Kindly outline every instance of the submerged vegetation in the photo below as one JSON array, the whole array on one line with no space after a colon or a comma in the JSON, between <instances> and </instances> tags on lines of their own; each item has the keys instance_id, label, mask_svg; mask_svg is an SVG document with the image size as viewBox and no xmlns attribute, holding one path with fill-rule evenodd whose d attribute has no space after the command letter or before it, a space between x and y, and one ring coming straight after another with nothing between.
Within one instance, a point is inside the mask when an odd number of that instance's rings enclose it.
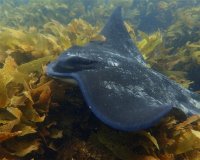
<instances>
[{"instance_id":1,"label":"submerged vegetation","mask_svg":"<svg viewBox=\"0 0 200 160\"><path fill-rule=\"evenodd\" d=\"M165 118L156 126L147 130L134 133L127 133L116 131L105 126L94 117L87 109L80 94L79 89L73 86L52 80L45 75L45 65L56 57L63 51L74 45L83 45L91 41L102 41L106 39L98 33L115 6L122 5L125 9L125 24L133 40L150 66L186 87L200 93L200 5L198 0L168 0L164 1L160 0L82 0L46 0L42 1L28 0L0 0L0 115L0 159L8 160L29 159L74 159L115 160L119 159L124 160L134 159L143 160L171 160L180 159L197 160L200 155L200 119L199 115L186 118L185 115L171 114Z\"/></svg>"}]
</instances>

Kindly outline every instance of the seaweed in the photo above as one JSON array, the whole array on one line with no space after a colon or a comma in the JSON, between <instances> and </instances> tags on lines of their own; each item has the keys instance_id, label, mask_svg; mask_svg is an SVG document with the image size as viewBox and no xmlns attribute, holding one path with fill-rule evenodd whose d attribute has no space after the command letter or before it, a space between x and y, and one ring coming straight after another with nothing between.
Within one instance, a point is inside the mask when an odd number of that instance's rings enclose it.
<instances>
[{"instance_id":1,"label":"seaweed","mask_svg":"<svg viewBox=\"0 0 200 160\"><path fill-rule=\"evenodd\" d=\"M94 27L85 21L81 19L75 19L65 26L54 20L45 24L41 30L34 27L29 28L28 30L24 29L15 29L8 27L2 27L0 31L0 49L1 57L0 62L3 63L6 57L10 55L14 57L18 64L20 64L23 62L27 62L31 59L39 58L50 55L57 55L66 49L67 49L73 45L83 45L89 42L89 41L93 41L97 40L102 41L106 38L98 34L99 30L99 27Z\"/></svg>"},{"instance_id":2,"label":"seaweed","mask_svg":"<svg viewBox=\"0 0 200 160\"><path fill-rule=\"evenodd\" d=\"M179 47L186 45L188 42L189 39L190 43L192 43L198 41L200 36L199 33L199 22L200 18L199 15L200 11L200 7L198 6L196 7L185 9L186 8L178 9L180 10L176 13L177 15L177 19L175 23L170 26L169 27L166 31L165 40L166 38L166 46L169 47L173 47L173 51L177 53L176 49L181 48ZM176 44L176 46L173 45Z\"/></svg>"}]
</instances>

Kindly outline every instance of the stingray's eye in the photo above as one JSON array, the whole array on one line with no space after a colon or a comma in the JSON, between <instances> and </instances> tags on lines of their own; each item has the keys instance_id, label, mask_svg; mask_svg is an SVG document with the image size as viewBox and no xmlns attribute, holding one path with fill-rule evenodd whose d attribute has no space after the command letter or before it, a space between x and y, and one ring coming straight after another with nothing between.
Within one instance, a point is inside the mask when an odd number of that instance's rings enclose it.
<instances>
[{"instance_id":1,"label":"stingray's eye","mask_svg":"<svg viewBox=\"0 0 200 160\"><path fill-rule=\"evenodd\" d=\"M93 60L92 60L81 57L75 56L73 56L66 59L66 64L72 66L87 66L98 62Z\"/></svg>"},{"instance_id":2,"label":"stingray's eye","mask_svg":"<svg viewBox=\"0 0 200 160\"><path fill-rule=\"evenodd\" d=\"M56 65L55 64L54 70L58 72L76 72L84 70L94 69L96 64L97 64L97 61L92 60L81 57L75 56L70 56L59 60Z\"/></svg>"}]
</instances>

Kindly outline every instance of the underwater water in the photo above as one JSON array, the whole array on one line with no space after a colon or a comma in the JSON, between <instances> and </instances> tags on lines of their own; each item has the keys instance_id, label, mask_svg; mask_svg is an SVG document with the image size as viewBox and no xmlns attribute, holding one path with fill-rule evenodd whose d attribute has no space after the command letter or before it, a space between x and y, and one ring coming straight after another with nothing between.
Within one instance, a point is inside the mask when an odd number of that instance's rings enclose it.
<instances>
[{"instance_id":1,"label":"underwater water","mask_svg":"<svg viewBox=\"0 0 200 160\"><path fill-rule=\"evenodd\" d=\"M193 92L200 94L200 0L194 0L78 0L0 0L0 145L0 159L10 160L29 159L62 160L67 159L86 160L90 159L97 160L176 160L185 159L200 160L200 118L199 114L189 116L180 111L174 110L160 120L154 125L149 128L130 132L121 131L103 123L91 112L79 87L71 81L63 82L47 75L48 64L56 60L61 53L75 46L83 47L92 42L102 46L108 38L101 31L116 8L121 5L124 24L132 40L148 67L166 76L177 83ZM72 71L82 71L88 62L92 67L94 62L83 59L72 59L65 68L58 68L64 73L66 68L73 64ZM98 83L95 80L88 85L89 90ZM93 47L101 52L104 48ZM150 122L154 116L144 120ZM144 114L138 112L138 118ZM120 113L112 113L113 116Z\"/></svg>"}]
</instances>

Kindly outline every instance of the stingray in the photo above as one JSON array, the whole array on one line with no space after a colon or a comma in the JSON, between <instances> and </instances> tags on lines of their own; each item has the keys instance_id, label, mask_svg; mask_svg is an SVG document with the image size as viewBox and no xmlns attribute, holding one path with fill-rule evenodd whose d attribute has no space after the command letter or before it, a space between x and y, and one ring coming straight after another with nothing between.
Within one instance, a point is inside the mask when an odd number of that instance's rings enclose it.
<instances>
[{"instance_id":1,"label":"stingray","mask_svg":"<svg viewBox=\"0 0 200 160\"><path fill-rule=\"evenodd\" d=\"M94 114L102 121L113 128L126 131L134 131L148 128L155 124L173 108L176 108L187 115L198 114L200 113L200 95L192 92L182 87L162 74L155 71L147 66L146 63L131 39L131 38L124 25L121 13L121 7L119 7L114 10L107 23L101 32L101 34L105 36L106 40L102 42L93 41L82 47L80 46L74 46L67 50L58 57L58 59L50 63L47 67L47 75L64 81L75 80L80 88L84 98L88 106Z\"/></svg>"}]
</instances>

